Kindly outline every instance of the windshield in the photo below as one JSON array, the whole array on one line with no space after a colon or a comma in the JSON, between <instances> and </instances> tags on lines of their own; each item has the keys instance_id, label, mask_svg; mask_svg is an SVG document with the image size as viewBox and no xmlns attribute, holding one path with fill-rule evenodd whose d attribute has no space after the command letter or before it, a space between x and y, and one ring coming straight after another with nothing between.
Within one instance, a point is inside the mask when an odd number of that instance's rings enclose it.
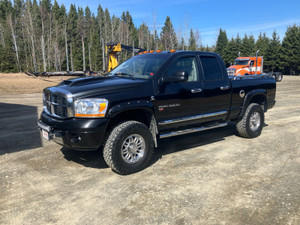
<instances>
[{"instance_id":1,"label":"windshield","mask_svg":"<svg viewBox=\"0 0 300 225\"><path fill-rule=\"evenodd\" d=\"M148 79L155 74L162 65L167 59L171 55L161 54L147 54L143 55L139 55L131 58L121 64L110 72L108 75L115 75L124 77L128 77L140 79Z\"/></svg>"},{"instance_id":2,"label":"windshield","mask_svg":"<svg viewBox=\"0 0 300 225\"><path fill-rule=\"evenodd\" d=\"M234 66L235 65L248 65L249 60L235 60Z\"/></svg>"}]
</instances>

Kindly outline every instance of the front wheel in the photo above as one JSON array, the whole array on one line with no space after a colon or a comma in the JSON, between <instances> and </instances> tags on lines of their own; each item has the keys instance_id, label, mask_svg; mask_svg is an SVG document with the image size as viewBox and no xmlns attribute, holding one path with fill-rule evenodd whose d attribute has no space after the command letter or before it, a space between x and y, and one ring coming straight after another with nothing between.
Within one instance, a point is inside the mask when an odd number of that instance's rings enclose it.
<instances>
[{"instance_id":1,"label":"front wheel","mask_svg":"<svg viewBox=\"0 0 300 225\"><path fill-rule=\"evenodd\" d=\"M253 103L247 107L246 111L241 120L239 120L236 126L238 132L240 136L248 138L254 138L259 136L260 135L263 128L264 122L264 113L263 109L259 104Z\"/></svg>"},{"instance_id":2,"label":"front wheel","mask_svg":"<svg viewBox=\"0 0 300 225\"><path fill-rule=\"evenodd\" d=\"M103 156L105 161L111 168L114 172L125 175L137 172L143 169L147 166L151 159L154 146L153 141L152 135L150 131L147 126L139 122L135 121L128 121L120 124L115 127L111 132L105 144L103 151Z\"/></svg>"}]
</instances>

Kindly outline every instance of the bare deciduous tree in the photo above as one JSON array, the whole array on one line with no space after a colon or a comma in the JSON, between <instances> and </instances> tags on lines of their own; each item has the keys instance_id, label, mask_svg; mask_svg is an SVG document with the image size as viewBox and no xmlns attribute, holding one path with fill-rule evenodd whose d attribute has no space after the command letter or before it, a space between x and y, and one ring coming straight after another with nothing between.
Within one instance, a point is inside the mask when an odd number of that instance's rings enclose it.
<instances>
[{"instance_id":1,"label":"bare deciduous tree","mask_svg":"<svg viewBox=\"0 0 300 225\"><path fill-rule=\"evenodd\" d=\"M12 16L12 14L10 14L9 13L8 18L9 25L11 29L11 35L13 40L14 48L16 56L17 67L20 72L21 70L19 56L18 46L17 41L16 35L14 27L14 22Z\"/></svg>"}]
</instances>

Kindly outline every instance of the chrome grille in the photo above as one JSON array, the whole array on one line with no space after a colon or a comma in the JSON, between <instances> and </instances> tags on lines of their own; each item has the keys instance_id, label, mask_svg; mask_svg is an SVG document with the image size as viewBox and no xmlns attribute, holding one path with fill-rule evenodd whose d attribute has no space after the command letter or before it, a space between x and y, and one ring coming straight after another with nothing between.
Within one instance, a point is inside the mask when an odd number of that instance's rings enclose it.
<instances>
[{"instance_id":1,"label":"chrome grille","mask_svg":"<svg viewBox=\"0 0 300 225\"><path fill-rule=\"evenodd\" d=\"M44 89L43 103L44 107L44 111L49 114L55 117L62 118L67 118L71 116L69 112L71 111L71 108L64 94L61 95L56 93L52 93L50 90L46 89L45 91Z\"/></svg>"},{"instance_id":2,"label":"chrome grille","mask_svg":"<svg viewBox=\"0 0 300 225\"><path fill-rule=\"evenodd\" d=\"M234 76L235 74L236 69L235 71L235 69L227 68L228 77L229 76Z\"/></svg>"}]
</instances>

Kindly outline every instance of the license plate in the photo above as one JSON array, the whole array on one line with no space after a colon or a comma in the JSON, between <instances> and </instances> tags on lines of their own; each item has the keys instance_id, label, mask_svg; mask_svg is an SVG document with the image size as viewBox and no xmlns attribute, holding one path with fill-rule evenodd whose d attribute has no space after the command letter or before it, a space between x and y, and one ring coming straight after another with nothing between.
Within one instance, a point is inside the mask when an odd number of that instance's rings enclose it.
<instances>
[{"instance_id":1,"label":"license plate","mask_svg":"<svg viewBox=\"0 0 300 225\"><path fill-rule=\"evenodd\" d=\"M47 131L43 130L42 129L42 134L45 139L49 141L50 140L49 136L49 133Z\"/></svg>"}]
</instances>

